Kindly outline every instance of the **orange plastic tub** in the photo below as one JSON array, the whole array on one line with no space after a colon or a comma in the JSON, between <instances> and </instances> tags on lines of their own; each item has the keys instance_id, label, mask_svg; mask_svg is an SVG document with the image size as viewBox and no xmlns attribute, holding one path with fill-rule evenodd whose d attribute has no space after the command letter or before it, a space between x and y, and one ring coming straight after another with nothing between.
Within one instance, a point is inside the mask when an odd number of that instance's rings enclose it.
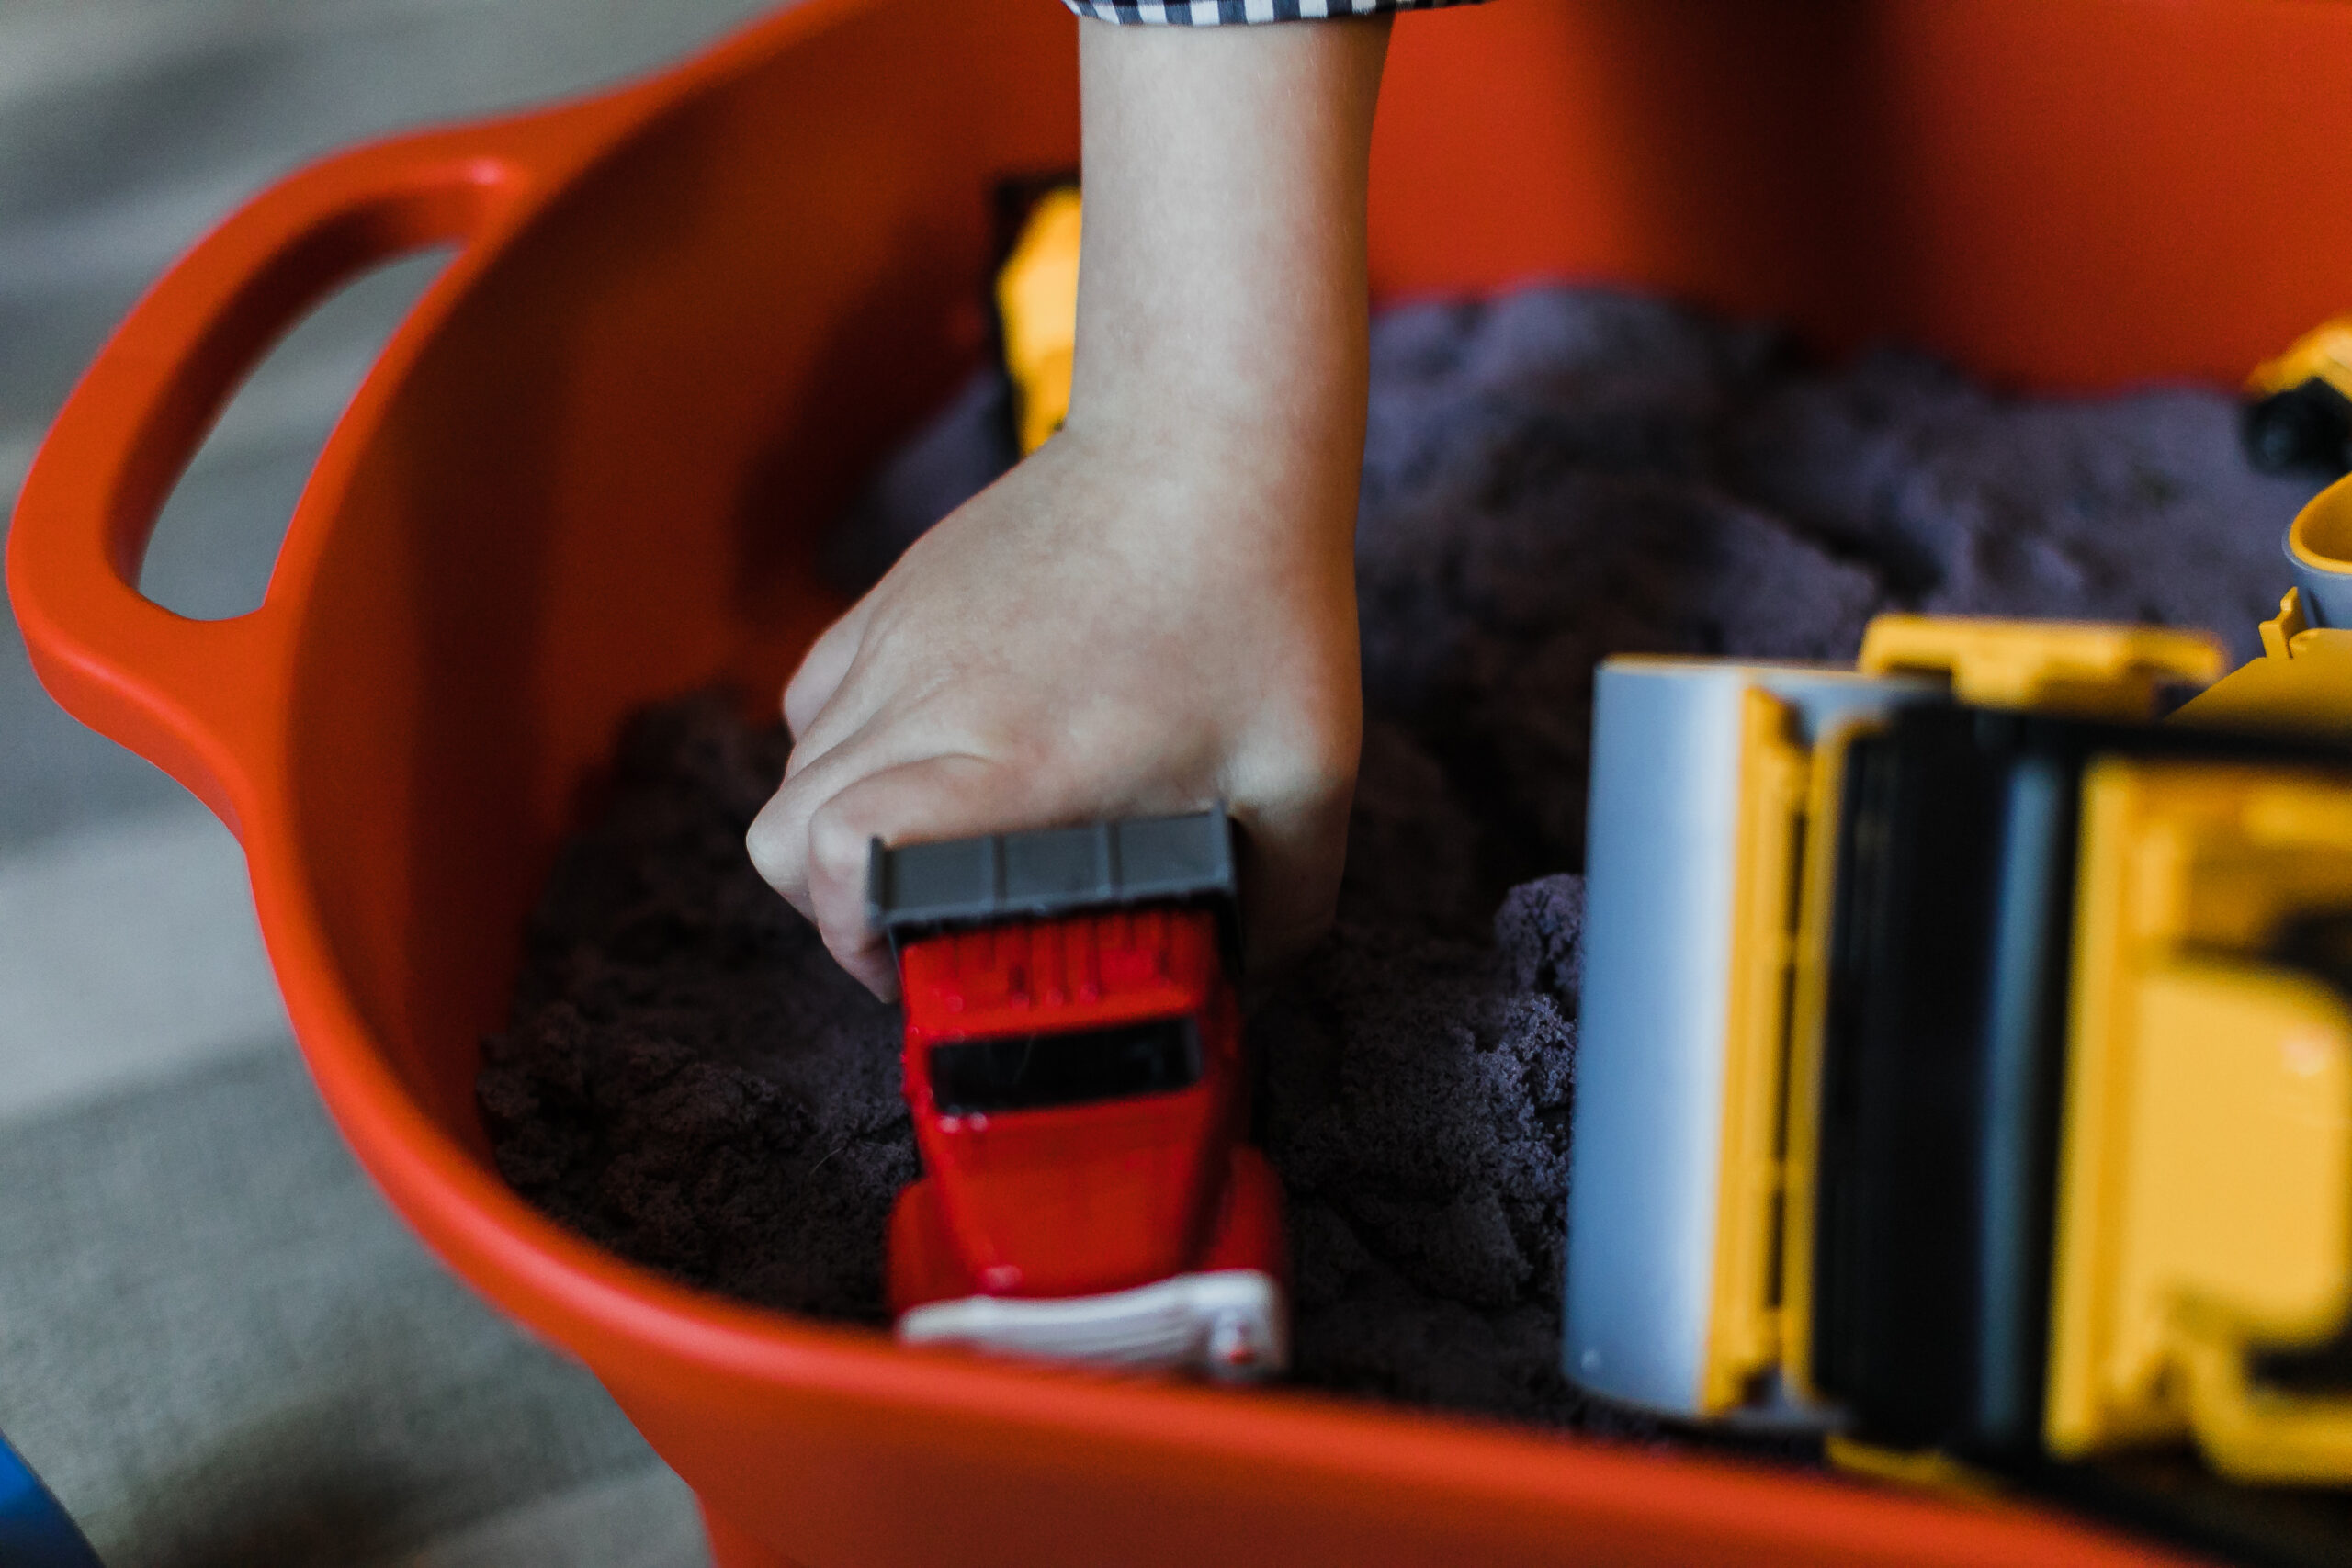
<instances>
[{"instance_id":1,"label":"orange plastic tub","mask_svg":"<svg viewBox=\"0 0 2352 1568\"><path fill-rule=\"evenodd\" d=\"M133 311L67 405L27 481L8 544L9 588L41 678L75 715L173 771L242 837L272 959L322 1096L387 1197L459 1275L588 1365L702 1500L726 1568L782 1564L1755 1562L2091 1563L2142 1560L2139 1548L2052 1517L1289 1393L1238 1395L899 1351L883 1335L800 1322L686 1292L573 1239L522 1204L492 1170L471 1099L478 1035L502 1021L525 911L626 709L727 672L772 687L832 608L810 572L811 540L865 466L976 360L988 187L1003 172L1069 164L1076 153L1073 22L1049 0L813 0L649 83L560 109L364 147L293 175L200 243ZM1793 321L1827 346L1890 334L2025 388L2090 388L2165 377L2230 378L2346 300L2352 239L2352 6L2275 0L1506 0L1399 25L1375 153L1372 271L1382 294L1491 289L1537 276L1608 279ZM220 403L277 333L345 276L408 248L452 241L461 253L393 340L324 450L260 609L218 624L183 620L131 586L157 508Z\"/></svg>"}]
</instances>

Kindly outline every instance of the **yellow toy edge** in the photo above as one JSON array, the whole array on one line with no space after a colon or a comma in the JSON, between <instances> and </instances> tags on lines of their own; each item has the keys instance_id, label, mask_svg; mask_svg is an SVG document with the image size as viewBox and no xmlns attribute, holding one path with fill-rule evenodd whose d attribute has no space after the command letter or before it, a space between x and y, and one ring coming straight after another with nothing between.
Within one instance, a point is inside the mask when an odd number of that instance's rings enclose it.
<instances>
[{"instance_id":1,"label":"yellow toy edge","mask_svg":"<svg viewBox=\"0 0 2352 1568\"><path fill-rule=\"evenodd\" d=\"M1861 1441L1843 1434L1831 1434L1825 1441L1825 1458L1838 1470L1861 1478L1894 1483L1905 1489L1929 1491L1958 1501L1979 1503L1998 1501L2005 1490L1996 1477L1936 1450L1896 1450Z\"/></svg>"},{"instance_id":2,"label":"yellow toy edge","mask_svg":"<svg viewBox=\"0 0 2352 1568\"><path fill-rule=\"evenodd\" d=\"M1782 1134L1782 1201L1780 1221L1780 1330L1782 1371L1800 1398L1817 1398L1812 1378L1813 1281L1824 1046L1838 852L1837 827L1849 753L1855 740L1885 728L1882 721L1858 718L1838 726L1816 739L1806 812L1798 926L1792 964L1787 1078Z\"/></svg>"},{"instance_id":3,"label":"yellow toy edge","mask_svg":"<svg viewBox=\"0 0 2352 1568\"><path fill-rule=\"evenodd\" d=\"M2248 377L2244 389L2250 397L2261 398L2290 390L2309 381L2320 380L2352 398L2352 316L2334 318L2299 338L2281 354L2256 366Z\"/></svg>"},{"instance_id":4,"label":"yellow toy edge","mask_svg":"<svg viewBox=\"0 0 2352 1568\"><path fill-rule=\"evenodd\" d=\"M2106 1076L2119 1070L2113 1046L2117 949L2102 938L2100 910L2111 909L2123 894L2124 865L2114 849L2121 818L2131 811L2137 783L2129 772L2101 762L2085 777L2081 800L2074 958L2060 1140L2058 1196L2052 1233L2052 1280L2044 1393L2043 1441L2058 1458L2077 1457L2089 1450L2099 1428L2096 1371L2099 1340L2098 1282L2108 1270L2106 1215L2115 1207L2114 1166L2105 1156L2116 1134L2109 1098L2098 1091Z\"/></svg>"},{"instance_id":5,"label":"yellow toy edge","mask_svg":"<svg viewBox=\"0 0 2352 1568\"><path fill-rule=\"evenodd\" d=\"M2352 1401L2255 1387L2247 1367L2253 1346L2244 1311L2183 1290L2199 1272L2126 1270L2126 1192L2134 1158L2149 1157L2138 1119L2163 1101L2166 1079L2148 1077L2140 1042L2193 1025L2169 1014L2133 1018L2128 968L2140 936L2129 924L2153 894L2134 883L2143 834L2135 831L2152 790L2186 773L2189 788L2224 788L2245 768L2200 768L2115 759L2094 765L2084 782L2073 988L2060 1156L2042 1440L2053 1457L2071 1461L2141 1442L2193 1438L2217 1471L2245 1482L2339 1484L2352 1474ZM2254 961L2240 972L2220 971L2226 983L2279 996L2313 1028L2324 1024L2339 1043L2352 1032L2346 998L2316 981ZM2119 1319L2156 1301L2168 1375L2120 1391L2106 1384ZM2328 1292L2295 1304L2290 1321L2272 1321L2267 1333L2308 1344L2344 1328L2352 1261L2336 1257ZM2342 1134L2352 1107L2329 1113L2299 1107L2292 1126L2336 1130L2337 1184L2352 1179L2352 1153ZM2208 1264L2202 1276L2244 1280L2278 1290L2276 1277ZM2251 1145L2255 1159L2290 1158L2298 1138ZM2176 1107L2184 1094L2210 1105L2191 1083L2170 1090ZM2182 1280L2150 1294L2152 1280ZM2272 790L2293 784L2262 778ZM2212 969L2207 959L2187 972Z\"/></svg>"},{"instance_id":6,"label":"yellow toy edge","mask_svg":"<svg viewBox=\"0 0 2352 1568\"><path fill-rule=\"evenodd\" d=\"M1076 187L1059 187L1041 197L1028 217L997 279L996 296L1007 370L1015 393L1015 424L1020 448L1024 457L1044 444L1067 418L1073 374L1078 279L1082 228L1082 204Z\"/></svg>"},{"instance_id":7,"label":"yellow toy edge","mask_svg":"<svg viewBox=\"0 0 2352 1568\"><path fill-rule=\"evenodd\" d=\"M1793 709L1760 688L1743 693L1738 820L1736 824L1723 1111L1709 1330L1700 1387L1701 1411L1715 1415L1743 1404L1755 1379L1770 1368L1780 1352L1773 1242L1781 1189L1781 1131L1792 920L1809 761L1796 735Z\"/></svg>"}]
</instances>

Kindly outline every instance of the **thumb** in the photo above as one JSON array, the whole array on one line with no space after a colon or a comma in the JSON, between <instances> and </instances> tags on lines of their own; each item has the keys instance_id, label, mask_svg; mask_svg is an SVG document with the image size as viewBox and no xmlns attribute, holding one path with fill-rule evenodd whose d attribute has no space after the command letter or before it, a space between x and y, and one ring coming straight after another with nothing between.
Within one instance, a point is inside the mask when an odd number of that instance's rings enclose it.
<instances>
[{"instance_id":1,"label":"thumb","mask_svg":"<svg viewBox=\"0 0 2352 1568\"><path fill-rule=\"evenodd\" d=\"M866 621L871 617L871 592L828 626L810 646L785 688L781 705L787 728L797 744L806 740L815 721L832 702L859 651Z\"/></svg>"}]
</instances>

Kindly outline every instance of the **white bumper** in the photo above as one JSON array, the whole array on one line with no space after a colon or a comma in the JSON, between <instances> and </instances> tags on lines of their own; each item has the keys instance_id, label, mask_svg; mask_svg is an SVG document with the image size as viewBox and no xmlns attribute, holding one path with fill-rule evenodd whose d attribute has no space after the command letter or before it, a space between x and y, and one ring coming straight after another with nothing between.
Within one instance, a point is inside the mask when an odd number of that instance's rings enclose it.
<instances>
[{"instance_id":1,"label":"white bumper","mask_svg":"<svg viewBox=\"0 0 2352 1568\"><path fill-rule=\"evenodd\" d=\"M955 1344L1024 1356L1122 1367L1189 1369L1228 1381L1256 1380L1279 1372L1288 1365L1287 1314L1281 1288L1263 1271L1235 1269L1182 1275L1137 1288L1094 1296L1041 1299L976 1296L925 1304L899 1316L897 1337L908 1344Z\"/></svg>"}]
</instances>

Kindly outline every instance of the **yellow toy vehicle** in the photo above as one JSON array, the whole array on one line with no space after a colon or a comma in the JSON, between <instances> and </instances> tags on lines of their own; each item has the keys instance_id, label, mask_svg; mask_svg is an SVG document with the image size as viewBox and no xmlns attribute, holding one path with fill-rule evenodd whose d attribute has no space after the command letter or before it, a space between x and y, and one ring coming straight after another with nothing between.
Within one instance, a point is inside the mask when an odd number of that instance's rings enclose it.
<instances>
[{"instance_id":1,"label":"yellow toy vehicle","mask_svg":"<svg viewBox=\"0 0 2352 1568\"><path fill-rule=\"evenodd\" d=\"M1028 206L996 279L995 304L1003 359L1014 397L1014 422L1018 450L1024 456L1040 446L1060 427L1069 409L1076 331L1076 304L1081 223L1081 197L1076 185L1054 182L1042 190Z\"/></svg>"},{"instance_id":2,"label":"yellow toy vehicle","mask_svg":"<svg viewBox=\"0 0 2352 1568\"><path fill-rule=\"evenodd\" d=\"M2264 656L2155 723L2164 688L2212 682L2222 656L2204 636L2143 627L1882 617L1851 670L1701 660L1612 659L1598 676L1589 837L1587 945L1569 1202L1564 1368L1594 1392L1677 1417L1827 1430L1833 1453L1886 1469L1896 1450L1928 1451L2024 1474L2084 1458L2188 1441L2225 1476L2266 1483L2352 1483L2352 615L2312 625L2302 581L2263 630ZM2318 497L2290 536L2297 575L2335 597L2351 583L2352 479Z\"/></svg>"},{"instance_id":3,"label":"yellow toy vehicle","mask_svg":"<svg viewBox=\"0 0 2352 1568\"><path fill-rule=\"evenodd\" d=\"M2188 1440L2221 1472L2251 1482L2352 1483L2352 479L2306 508L2287 541L2295 585L2262 632L2265 655L2230 676L2211 637L2159 628L1888 616L1872 623L1854 668L1644 657L1608 660L1597 676L1564 1326L1564 1369L1593 1392L1675 1418L1825 1431L1836 1459L1885 1473L1950 1479L1956 1460L2041 1478L2066 1461ZM998 308L1023 452L1049 438L1068 407L1080 222L1074 188L1038 202L998 278ZM2331 462L2352 438L2352 317L2256 373L2271 418L2327 426ZM2157 704L2178 687L2208 689L2159 724Z\"/></svg>"},{"instance_id":4,"label":"yellow toy vehicle","mask_svg":"<svg viewBox=\"0 0 2352 1568\"><path fill-rule=\"evenodd\" d=\"M2285 353L2256 367L2245 385L2247 402L2242 432L2250 461L2267 472L2312 467L2338 475L2352 468L2352 315L2332 320L2296 341Z\"/></svg>"}]
</instances>

